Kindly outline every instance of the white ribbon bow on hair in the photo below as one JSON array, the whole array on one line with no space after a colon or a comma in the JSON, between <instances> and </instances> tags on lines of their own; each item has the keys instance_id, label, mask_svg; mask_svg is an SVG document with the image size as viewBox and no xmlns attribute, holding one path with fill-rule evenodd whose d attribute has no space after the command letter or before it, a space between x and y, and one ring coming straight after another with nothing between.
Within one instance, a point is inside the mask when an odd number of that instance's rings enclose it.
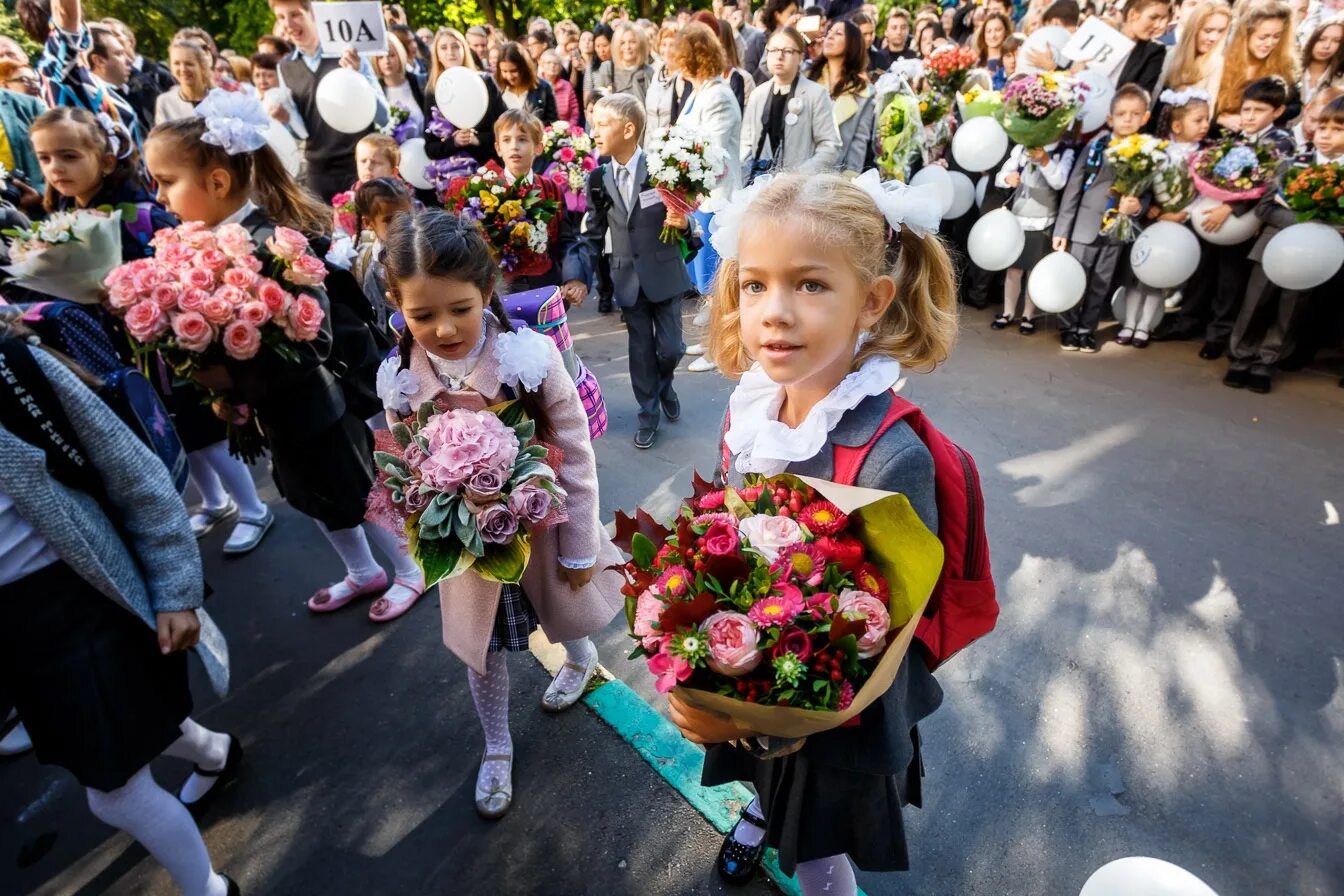
<instances>
[{"instance_id":1,"label":"white ribbon bow on hair","mask_svg":"<svg viewBox=\"0 0 1344 896\"><path fill-rule=\"evenodd\" d=\"M1164 90L1159 97L1159 101L1171 106L1182 107L1193 101L1199 101L1207 103L1212 103L1212 96L1206 91L1196 86L1182 91Z\"/></svg>"},{"instance_id":2,"label":"white ribbon bow on hair","mask_svg":"<svg viewBox=\"0 0 1344 896\"><path fill-rule=\"evenodd\" d=\"M214 88L195 109L196 116L205 120L207 133L201 137L204 142L221 147L229 155L255 151L267 144L266 133L270 125L270 118L258 99L247 94Z\"/></svg>"},{"instance_id":3,"label":"white ribbon bow on hair","mask_svg":"<svg viewBox=\"0 0 1344 896\"><path fill-rule=\"evenodd\" d=\"M895 181L882 181L877 169L870 169L851 181L872 199L894 232L899 233L904 226L921 238L937 231L941 222L942 212L942 199L938 188L931 184L908 185Z\"/></svg>"},{"instance_id":4,"label":"white ribbon bow on hair","mask_svg":"<svg viewBox=\"0 0 1344 896\"><path fill-rule=\"evenodd\" d=\"M95 117L98 123L105 133L108 139L110 148L114 157L120 159L124 157L122 151L123 142L118 130L118 126L108 113L97 113Z\"/></svg>"}]
</instances>

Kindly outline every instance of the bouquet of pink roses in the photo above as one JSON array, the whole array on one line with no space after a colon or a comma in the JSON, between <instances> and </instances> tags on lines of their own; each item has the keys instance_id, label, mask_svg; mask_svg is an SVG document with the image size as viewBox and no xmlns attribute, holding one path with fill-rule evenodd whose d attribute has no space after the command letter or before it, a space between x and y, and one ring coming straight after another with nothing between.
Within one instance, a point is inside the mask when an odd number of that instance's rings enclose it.
<instances>
[{"instance_id":1,"label":"bouquet of pink roses","mask_svg":"<svg viewBox=\"0 0 1344 896\"><path fill-rule=\"evenodd\" d=\"M680 686L687 703L728 716L758 733L797 738L848 723L890 687L942 568L942 544L918 519L905 497L785 475L771 478L750 477L745 488L713 489L697 479L696 495L684 502L672 528L662 527L641 511L634 519L617 514L617 542L633 556L622 568L634 657L644 657L661 693Z\"/></svg>"},{"instance_id":2,"label":"bouquet of pink roses","mask_svg":"<svg viewBox=\"0 0 1344 896\"><path fill-rule=\"evenodd\" d=\"M542 158L550 160L542 174L557 184L563 191L567 210L581 213L586 211L586 184L588 174L597 167L598 159L593 138L581 128L574 126L562 119L545 128L541 151Z\"/></svg>"},{"instance_id":3,"label":"bouquet of pink roses","mask_svg":"<svg viewBox=\"0 0 1344 896\"><path fill-rule=\"evenodd\" d=\"M530 558L530 530L559 521L564 492L559 485L545 445L534 443L535 423L527 418L520 403L512 401L484 410L442 409L426 401L414 415L377 436L380 449L374 455L383 487L370 496L372 517L382 520L390 517L409 538L410 551L425 574L426 586L471 570L488 581L519 583ZM378 505L390 497L391 514Z\"/></svg>"}]
</instances>

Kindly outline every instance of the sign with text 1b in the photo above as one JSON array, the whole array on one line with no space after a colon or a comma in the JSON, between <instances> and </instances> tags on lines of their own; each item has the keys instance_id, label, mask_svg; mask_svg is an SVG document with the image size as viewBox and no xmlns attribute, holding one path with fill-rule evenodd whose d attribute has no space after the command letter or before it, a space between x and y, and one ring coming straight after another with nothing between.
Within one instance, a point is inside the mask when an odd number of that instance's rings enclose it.
<instances>
[{"instance_id":1,"label":"sign with text 1b","mask_svg":"<svg viewBox=\"0 0 1344 896\"><path fill-rule=\"evenodd\" d=\"M361 55L384 55L387 51L387 38L381 4L377 2L317 2L312 5L322 46L322 56L327 57L340 57L348 47L352 47Z\"/></svg>"},{"instance_id":2,"label":"sign with text 1b","mask_svg":"<svg viewBox=\"0 0 1344 896\"><path fill-rule=\"evenodd\" d=\"M1115 75L1135 46L1135 42L1094 15L1081 25L1061 51L1065 58L1078 62L1085 62L1088 68L1101 71L1108 75Z\"/></svg>"}]
</instances>

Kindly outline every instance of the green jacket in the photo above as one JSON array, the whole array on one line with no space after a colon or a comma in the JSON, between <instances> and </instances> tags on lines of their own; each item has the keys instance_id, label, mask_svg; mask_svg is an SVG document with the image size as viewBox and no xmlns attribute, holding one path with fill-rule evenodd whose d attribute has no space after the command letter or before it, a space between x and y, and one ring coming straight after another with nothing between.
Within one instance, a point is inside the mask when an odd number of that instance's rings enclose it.
<instances>
[{"instance_id":1,"label":"green jacket","mask_svg":"<svg viewBox=\"0 0 1344 896\"><path fill-rule=\"evenodd\" d=\"M0 123L3 127L14 157L16 167L24 172L32 186L40 193L45 191L45 182L29 136L29 130L33 121L47 109L39 99L13 91L0 89Z\"/></svg>"}]
</instances>

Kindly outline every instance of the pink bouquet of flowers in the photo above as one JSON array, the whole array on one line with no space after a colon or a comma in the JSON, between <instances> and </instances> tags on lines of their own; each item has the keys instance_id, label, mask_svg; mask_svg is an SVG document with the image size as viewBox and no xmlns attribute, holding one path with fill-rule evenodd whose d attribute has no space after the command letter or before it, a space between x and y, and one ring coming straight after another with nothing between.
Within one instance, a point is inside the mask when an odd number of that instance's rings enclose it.
<instances>
[{"instance_id":1,"label":"pink bouquet of flowers","mask_svg":"<svg viewBox=\"0 0 1344 896\"><path fill-rule=\"evenodd\" d=\"M337 233L344 233L355 239L359 237L360 231L359 223L355 208L355 188L334 195L331 201L333 209L333 222Z\"/></svg>"},{"instance_id":2,"label":"pink bouquet of flowers","mask_svg":"<svg viewBox=\"0 0 1344 896\"><path fill-rule=\"evenodd\" d=\"M697 479L696 495L685 501L671 528L660 526L641 510L634 519L617 514L617 542L633 556L621 569L626 578L627 618L636 646L631 657L644 657L661 693L680 687L688 703L728 716L758 733L797 738L849 723L890 687L942 568L940 541L920 522L904 496L785 476L749 479L746 488L714 489Z\"/></svg>"},{"instance_id":3,"label":"pink bouquet of flowers","mask_svg":"<svg viewBox=\"0 0 1344 896\"><path fill-rule=\"evenodd\" d=\"M548 460L548 447L534 442L535 426L518 402L512 401L485 410L443 409L426 401L413 416L378 435L379 450L374 453L382 488L371 495L371 517L392 523L409 538L409 548L425 575L426 586L471 571L488 580L504 583L519 583L530 557L530 531L560 521L561 502L565 495ZM391 509L381 505L390 498Z\"/></svg>"},{"instance_id":4,"label":"pink bouquet of flowers","mask_svg":"<svg viewBox=\"0 0 1344 896\"><path fill-rule=\"evenodd\" d=\"M593 138L581 128L575 127L562 119L545 128L542 146L542 156L550 161L542 174L558 185L564 193L566 208L570 211L582 213L586 210L586 183L588 174L597 167L598 159Z\"/></svg>"}]
</instances>

